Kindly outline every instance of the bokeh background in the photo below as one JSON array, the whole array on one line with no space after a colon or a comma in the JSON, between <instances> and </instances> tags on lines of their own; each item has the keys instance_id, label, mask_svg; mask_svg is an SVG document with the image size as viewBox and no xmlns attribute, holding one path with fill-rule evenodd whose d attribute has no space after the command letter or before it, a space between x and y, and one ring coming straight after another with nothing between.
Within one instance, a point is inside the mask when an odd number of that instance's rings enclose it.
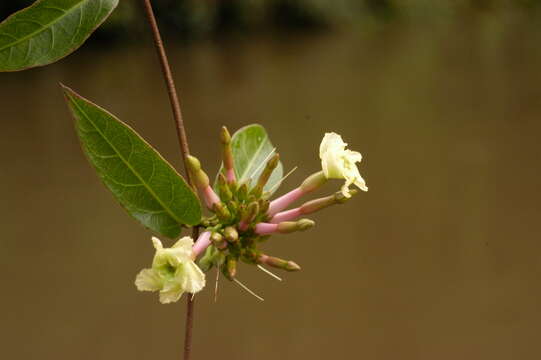
<instances>
[{"instance_id":1,"label":"bokeh background","mask_svg":"<svg viewBox=\"0 0 541 360\"><path fill-rule=\"evenodd\" d=\"M241 266L238 278L267 299L262 304L232 283L221 281L218 302L214 304L212 285L196 298L194 359L313 359L336 358L365 359L540 359L541 353L540 215L541 47L540 1L469 0L245 1L156 1L156 7L167 41L193 151L212 174L219 168L218 128L225 123L232 131L253 121L265 125L287 168L300 166L278 193L286 192L319 167L317 150L324 131L336 131L365 156L360 169L371 189L346 204L315 215L317 228L292 236L276 236L264 247L268 253L294 260L304 267L301 273L285 274L281 284L253 267ZM137 1L123 1L116 13L80 51L51 66L19 73L0 74L0 191L2 232L0 242L0 340L3 359L181 359L185 303L161 306L154 294L137 293L132 281L139 270L149 265L153 253L149 234L118 207L84 158L57 83L62 82L118 115L157 147L171 163L180 168L178 144L157 60ZM31 1L11 1L0 4L2 18ZM333 183L317 194L333 192L339 183Z\"/></svg>"}]
</instances>

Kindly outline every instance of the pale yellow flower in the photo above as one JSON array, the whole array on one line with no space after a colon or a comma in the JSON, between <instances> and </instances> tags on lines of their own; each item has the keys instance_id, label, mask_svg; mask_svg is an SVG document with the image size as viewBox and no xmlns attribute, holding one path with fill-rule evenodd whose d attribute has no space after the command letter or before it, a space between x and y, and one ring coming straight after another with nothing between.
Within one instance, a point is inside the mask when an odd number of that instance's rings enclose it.
<instances>
[{"instance_id":1,"label":"pale yellow flower","mask_svg":"<svg viewBox=\"0 0 541 360\"><path fill-rule=\"evenodd\" d=\"M178 301L184 292L192 293L196 293L202 290L205 285L205 275L193 260L192 253L193 240L189 237L184 237L179 240L170 248L164 248L159 238L153 237L152 241L156 250L152 265L152 268L142 270L136 277L135 284L139 291L160 291L160 302L165 304Z\"/></svg>"},{"instance_id":2,"label":"pale yellow flower","mask_svg":"<svg viewBox=\"0 0 541 360\"><path fill-rule=\"evenodd\" d=\"M362 155L358 152L345 149L348 144L343 141L341 136L335 133L326 133L320 145L320 156L322 163L322 169L326 178L331 179L345 179L345 184L340 188L345 197L350 197L349 186L353 184L363 191L369 191L364 180L361 176L357 167L356 163L362 161Z\"/></svg>"}]
</instances>

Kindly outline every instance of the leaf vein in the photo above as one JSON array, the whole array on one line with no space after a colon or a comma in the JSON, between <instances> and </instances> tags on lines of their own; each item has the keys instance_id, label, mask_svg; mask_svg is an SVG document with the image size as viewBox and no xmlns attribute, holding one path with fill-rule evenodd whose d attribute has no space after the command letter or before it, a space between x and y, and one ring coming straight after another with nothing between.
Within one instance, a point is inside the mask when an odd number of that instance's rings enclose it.
<instances>
[{"instance_id":1,"label":"leaf vein","mask_svg":"<svg viewBox=\"0 0 541 360\"><path fill-rule=\"evenodd\" d=\"M140 176L135 170L130 163L127 162L121 154L116 148L109 140L99 129L86 113L79 105L76 101L71 101L77 109L96 130L109 145L118 155L121 160L125 163L128 168L139 181L143 184L146 189L163 208L166 213L179 224L183 223L180 220L169 207L164 204L163 202L151 188Z\"/></svg>"},{"instance_id":2,"label":"leaf vein","mask_svg":"<svg viewBox=\"0 0 541 360\"><path fill-rule=\"evenodd\" d=\"M13 47L17 45L22 42L23 42L32 38L36 35L46 30L42 28L42 29L37 30L26 35L18 39L16 37L12 37L15 41L11 43L9 43L3 47L0 48L0 52L8 48L9 47ZM75 10L84 4L85 1L81 1L81 2L75 5L64 13L65 17L69 13ZM60 17L49 23L43 25L43 27L53 26L55 24L60 21L63 17Z\"/></svg>"}]
</instances>

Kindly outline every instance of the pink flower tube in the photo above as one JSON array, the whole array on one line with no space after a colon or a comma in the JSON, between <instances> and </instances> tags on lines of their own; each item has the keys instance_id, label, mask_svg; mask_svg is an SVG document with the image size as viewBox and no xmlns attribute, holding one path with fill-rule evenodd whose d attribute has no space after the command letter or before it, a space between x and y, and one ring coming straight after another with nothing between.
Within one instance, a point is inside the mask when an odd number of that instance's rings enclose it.
<instances>
[{"instance_id":1,"label":"pink flower tube","mask_svg":"<svg viewBox=\"0 0 541 360\"><path fill-rule=\"evenodd\" d=\"M208 248L207 247L211 244L210 238L211 234L210 230L205 232L201 233L197 240L193 246L192 249L194 256L195 258Z\"/></svg>"}]
</instances>

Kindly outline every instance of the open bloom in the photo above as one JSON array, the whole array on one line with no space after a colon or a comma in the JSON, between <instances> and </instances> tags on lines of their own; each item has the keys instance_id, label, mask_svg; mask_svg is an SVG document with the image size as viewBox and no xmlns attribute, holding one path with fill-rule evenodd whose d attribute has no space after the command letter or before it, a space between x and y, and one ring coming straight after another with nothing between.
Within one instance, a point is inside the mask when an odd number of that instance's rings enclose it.
<instances>
[{"instance_id":1,"label":"open bloom","mask_svg":"<svg viewBox=\"0 0 541 360\"><path fill-rule=\"evenodd\" d=\"M160 291L160 302L165 304L178 301L184 292L193 293L201 291L205 285L205 275L193 260L193 256L192 247L194 243L190 237L184 237L179 240L170 248L164 248L159 238L153 237L152 241L156 251L151 268L142 270L136 277L135 284L139 291Z\"/></svg>"},{"instance_id":2,"label":"open bloom","mask_svg":"<svg viewBox=\"0 0 541 360\"><path fill-rule=\"evenodd\" d=\"M357 167L356 163L362 161L362 155L358 152L345 149L348 144L344 142L341 136L335 133L326 133L320 145L320 156L322 163L322 169L326 178L331 179L345 179L345 184L340 188L345 197L350 197L349 186L353 184L364 191L368 190L364 180L361 176Z\"/></svg>"}]
</instances>

